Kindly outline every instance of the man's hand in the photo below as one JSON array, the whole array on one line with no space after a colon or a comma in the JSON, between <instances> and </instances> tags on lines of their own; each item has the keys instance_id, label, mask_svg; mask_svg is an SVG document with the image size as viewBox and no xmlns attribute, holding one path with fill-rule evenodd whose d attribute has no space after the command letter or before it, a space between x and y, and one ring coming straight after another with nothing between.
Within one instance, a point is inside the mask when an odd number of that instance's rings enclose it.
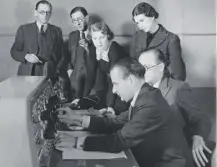
<instances>
[{"instance_id":1,"label":"man's hand","mask_svg":"<svg viewBox=\"0 0 217 167\"><path fill-rule=\"evenodd\" d=\"M79 39L79 45L84 48L85 48L86 51L88 51L88 44L85 39L81 39L80 41Z\"/></svg>"},{"instance_id":2,"label":"man's hand","mask_svg":"<svg viewBox=\"0 0 217 167\"><path fill-rule=\"evenodd\" d=\"M26 60L31 63L42 63L35 54L26 54L25 57Z\"/></svg>"},{"instance_id":3,"label":"man's hand","mask_svg":"<svg viewBox=\"0 0 217 167\"><path fill-rule=\"evenodd\" d=\"M104 108L99 110L99 112L103 115L108 115L115 116L115 112L113 108L109 107L108 108Z\"/></svg>"},{"instance_id":4,"label":"man's hand","mask_svg":"<svg viewBox=\"0 0 217 167\"><path fill-rule=\"evenodd\" d=\"M62 106L67 107L79 107L78 104L78 103L80 100L81 99L77 99L73 100L73 101L69 103L66 103Z\"/></svg>"},{"instance_id":5,"label":"man's hand","mask_svg":"<svg viewBox=\"0 0 217 167\"><path fill-rule=\"evenodd\" d=\"M79 99L74 99L72 102L72 104L78 105L78 102L81 100Z\"/></svg>"},{"instance_id":6,"label":"man's hand","mask_svg":"<svg viewBox=\"0 0 217 167\"><path fill-rule=\"evenodd\" d=\"M73 136L67 133L63 132L59 132L56 137L55 144L55 145L58 149L59 146L60 148L63 147L76 147L77 141L77 137L73 137Z\"/></svg>"},{"instance_id":7,"label":"man's hand","mask_svg":"<svg viewBox=\"0 0 217 167\"><path fill-rule=\"evenodd\" d=\"M68 107L62 107L64 108L60 108L56 111L58 112L58 117L60 121L68 125L72 125L81 126L82 124L82 115L79 114L79 110L73 111L75 110L72 110Z\"/></svg>"},{"instance_id":8,"label":"man's hand","mask_svg":"<svg viewBox=\"0 0 217 167\"><path fill-rule=\"evenodd\" d=\"M198 167L201 167L206 165L207 162L208 164L208 160L204 153L204 151L208 151L206 152L211 153L211 150L206 146L204 141L202 137L198 135L194 135L193 138L193 146L192 148L193 158L195 162Z\"/></svg>"}]
</instances>

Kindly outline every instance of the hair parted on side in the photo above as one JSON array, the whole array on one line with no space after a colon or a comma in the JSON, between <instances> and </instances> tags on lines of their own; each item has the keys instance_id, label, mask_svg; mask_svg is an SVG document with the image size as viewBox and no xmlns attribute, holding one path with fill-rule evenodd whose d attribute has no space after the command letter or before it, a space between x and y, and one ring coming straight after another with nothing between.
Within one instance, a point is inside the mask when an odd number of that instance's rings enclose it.
<instances>
[{"instance_id":1,"label":"hair parted on side","mask_svg":"<svg viewBox=\"0 0 217 167\"><path fill-rule=\"evenodd\" d=\"M52 7L51 3L46 0L41 0L37 2L35 8L35 10L37 10L40 4L45 4L49 6L50 7L50 11L52 11Z\"/></svg>"},{"instance_id":2,"label":"hair parted on side","mask_svg":"<svg viewBox=\"0 0 217 167\"><path fill-rule=\"evenodd\" d=\"M112 40L114 38L114 34L113 33L109 27L105 22L101 21L100 22L96 22L91 25L90 26L90 37L92 36L91 33L92 32L93 32L101 31L101 33L107 35L108 39L108 40Z\"/></svg>"},{"instance_id":3,"label":"hair parted on side","mask_svg":"<svg viewBox=\"0 0 217 167\"><path fill-rule=\"evenodd\" d=\"M159 15L157 11L149 4L144 2L140 2L142 3L137 4L134 8L132 12L132 17L142 14L143 14L148 17L154 17L156 20L159 16Z\"/></svg>"},{"instance_id":4,"label":"hair parted on side","mask_svg":"<svg viewBox=\"0 0 217 167\"><path fill-rule=\"evenodd\" d=\"M144 67L138 62L139 61L135 59L130 57L126 57L126 58L121 59L117 62L111 66L110 71L114 70L113 69L118 67L119 68L123 70L124 74L124 78L128 77L129 75L133 75L139 78L144 78L145 73L146 71Z\"/></svg>"},{"instance_id":5,"label":"hair parted on side","mask_svg":"<svg viewBox=\"0 0 217 167\"><path fill-rule=\"evenodd\" d=\"M75 7L71 10L70 15L71 18L71 15L77 12L78 11L80 11L84 16L85 18L88 14L87 10L83 7L79 6L78 6L76 7Z\"/></svg>"}]
</instances>

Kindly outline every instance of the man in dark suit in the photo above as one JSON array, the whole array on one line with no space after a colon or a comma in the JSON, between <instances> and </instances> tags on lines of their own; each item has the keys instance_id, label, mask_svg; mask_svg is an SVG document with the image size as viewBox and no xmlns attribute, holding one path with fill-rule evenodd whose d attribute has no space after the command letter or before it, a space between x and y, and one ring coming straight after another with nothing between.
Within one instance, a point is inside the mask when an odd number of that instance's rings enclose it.
<instances>
[{"instance_id":1,"label":"man in dark suit","mask_svg":"<svg viewBox=\"0 0 217 167\"><path fill-rule=\"evenodd\" d=\"M64 114L60 113L58 117L61 121L70 125L74 124L86 127L91 131L100 133L105 135L74 138L64 133L60 133L57 139L56 147L66 147L71 146L88 151L119 152L130 148L132 151L137 161L141 167L147 166L150 167L183 167L185 163L182 153L182 137L177 132L174 125L171 110L168 104L162 96L159 90L152 87L145 82L144 77L145 69L139 62L131 58L124 58L111 67L110 74L113 85L113 92L120 96L123 101L131 101L131 106L128 111L125 112L116 117L102 117L90 116L75 114L75 112L68 108L62 108L58 110L66 112Z\"/></svg>"},{"instance_id":2,"label":"man in dark suit","mask_svg":"<svg viewBox=\"0 0 217 167\"><path fill-rule=\"evenodd\" d=\"M211 127L211 123L209 119L205 113L201 112L197 104L195 99L192 94L191 88L186 82L175 80L168 76L164 73L165 67L165 57L161 51L152 49L151 50L145 51L141 54L139 58L139 62L146 68L146 72L145 77L146 82L153 86L153 87L161 89L162 94L169 104L171 105L175 112L174 113L176 116L176 121L179 123L181 131L184 128L186 138L192 145L192 156L190 153L188 165L190 167L194 166L191 161L193 154L193 158L198 167L203 166L208 162L207 158L204 152L211 153L210 149L206 145L204 140L206 140L210 132Z\"/></svg>"},{"instance_id":3,"label":"man in dark suit","mask_svg":"<svg viewBox=\"0 0 217 167\"><path fill-rule=\"evenodd\" d=\"M18 70L18 75L26 75L39 76L46 75L53 78L57 74L63 71L67 61L64 56L63 51L63 43L62 32L60 28L55 26L48 23L52 13L52 6L47 0L42 0L37 3L35 8L35 12L36 22L23 25L19 26L16 36L15 41L12 46L11 51L11 55L13 59L21 63Z\"/></svg>"},{"instance_id":4,"label":"man in dark suit","mask_svg":"<svg viewBox=\"0 0 217 167\"><path fill-rule=\"evenodd\" d=\"M89 41L87 37L88 35L88 28L87 30L88 18L89 18L88 13L84 7L78 6L71 10L70 15L72 22L73 25L76 29L69 34L68 47L70 58L67 71L70 78L71 87L72 91L73 98L75 103L80 98L89 95L94 84L95 79L94 81L96 70L96 57L95 48L89 38Z\"/></svg>"}]
</instances>

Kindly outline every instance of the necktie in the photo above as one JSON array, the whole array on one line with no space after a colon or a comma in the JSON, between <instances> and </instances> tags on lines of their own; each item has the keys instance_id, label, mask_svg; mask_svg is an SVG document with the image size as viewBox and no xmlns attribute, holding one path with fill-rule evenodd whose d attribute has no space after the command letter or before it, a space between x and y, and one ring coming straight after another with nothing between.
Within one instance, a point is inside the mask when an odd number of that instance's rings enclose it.
<instances>
[{"instance_id":1,"label":"necktie","mask_svg":"<svg viewBox=\"0 0 217 167\"><path fill-rule=\"evenodd\" d=\"M40 30L40 34L43 35L44 35L44 25L42 25Z\"/></svg>"},{"instance_id":2,"label":"necktie","mask_svg":"<svg viewBox=\"0 0 217 167\"><path fill-rule=\"evenodd\" d=\"M133 108L130 104L129 111L129 116L128 114L129 122L131 118L132 108Z\"/></svg>"},{"instance_id":3,"label":"necktie","mask_svg":"<svg viewBox=\"0 0 217 167\"><path fill-rule=\"evenodd\" d=\"M85 35L84 31L80 31L80 39L85 39Z\"/></svg>"}]
</instances>

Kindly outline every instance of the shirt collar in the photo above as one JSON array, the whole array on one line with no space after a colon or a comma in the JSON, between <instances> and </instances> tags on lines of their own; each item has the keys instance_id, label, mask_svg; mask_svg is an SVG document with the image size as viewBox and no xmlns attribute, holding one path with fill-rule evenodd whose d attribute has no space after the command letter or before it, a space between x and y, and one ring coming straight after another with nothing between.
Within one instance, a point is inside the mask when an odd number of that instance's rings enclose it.
<instances>
[{"instance_id":1,"label":"shirt collar","mask_svg":"<svg viewBox=\"0 0 217 167\"><path fill-rule=\"evenodd\" d=\"M154 88L159 88L161 81L160 79L159 81L154 84L153 85Z\"/></svg>"},{"instance_id":2,"label":"shirt collar","mask_svg":"<svg viewBox=\"0 0 217 167\"><path fill-rule=\"evenodd\" d=\"M40 32L42 24L37 21L36 20L36 24ZM44 29L44 32L47 30L48 24L43 24L44 26L43 31Z\"/></svg>"},{"instance_id":3,"label":"shirt collar","mask_svg":"<svg viewBox=\"0 0 217 167\"><path fill-rule=\"evenodd\" d=\"M104 59L106 56L106 59L108 59L108 55L110 48L112 42L110 42L107 50L105 51L103 51L96 49L96 52L97 60Z\"/></svg>"},{"instance_id":4,"label":"shirt collar","mask_svg":"<svg viewBox=\"0 0 217 167\"><path fill-rule=\"evenodd\" d=\"M141 89L141 87L136 93L133 98L130 104L132 108L133 107L134 107L136 101L138 96Z\"/></svg>"}]
</instances>

